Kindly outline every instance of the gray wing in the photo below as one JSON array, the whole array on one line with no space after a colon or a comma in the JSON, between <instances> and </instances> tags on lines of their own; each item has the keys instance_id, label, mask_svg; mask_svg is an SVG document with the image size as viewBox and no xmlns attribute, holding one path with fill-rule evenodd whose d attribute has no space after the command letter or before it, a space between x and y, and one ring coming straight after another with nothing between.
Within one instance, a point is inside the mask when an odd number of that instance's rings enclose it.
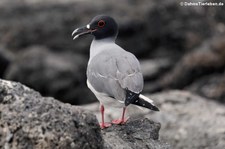
<instances>
[{"instance_id":1,"label":"gray wing","mask_svg":"<svg viewBox=\"0 0 225 149\"><path fill-rule=\"evenodd\" d=\"M106 93L106 94L119 100L125 100L125 89L127 89L131 91L136 93L140 93L142 91L143 87L143 77L140 69L140 65L138 61L134 55L128 52L124 51L116 52L115 50L114 52L110 51L104 51L94 57L89 64L87 70L87 78L90 83L94 88L97 91L102 93Z\"/></svg>"}]
</instances>

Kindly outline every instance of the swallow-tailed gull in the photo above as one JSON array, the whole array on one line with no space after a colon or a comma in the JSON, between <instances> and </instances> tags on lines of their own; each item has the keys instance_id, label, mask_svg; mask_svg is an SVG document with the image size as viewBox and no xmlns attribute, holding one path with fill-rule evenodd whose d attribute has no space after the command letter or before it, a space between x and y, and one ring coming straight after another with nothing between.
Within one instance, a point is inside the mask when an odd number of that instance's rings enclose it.
<instances>
[{"instance_id":1,"label":"swallow-tailed gull","mask_svg":"<svg viewBox=\"0 0 225 149\"><path fill-rule=\"evenodd\" d=\"M102 121L100 124L101 129L102 128L108 127L112 124L104 122L104 106L108 103L113 100L115 104L111 104L110 106L118 106L123 108L122 118L117 120L112 121L113 124L125 124L127 120L125 117L125 113L126 107L130 104L132 104L147 108L156 111L160 110L154 105L152 100L141 94L144 84L140 66L139 62L135 56L131 52L126 51L115 43L116 38L118 33L118 25L112 17L103 15L98 15L92 19L90 23L83 27L75 29L72 33L73 39L75 39L86 34L90 34L94 36L93 40L90 47L90 55L88 63L87 72L87 85L89 88L95 95L101 104L100 109L102 117Z\"/></svg>"}]
</instances>

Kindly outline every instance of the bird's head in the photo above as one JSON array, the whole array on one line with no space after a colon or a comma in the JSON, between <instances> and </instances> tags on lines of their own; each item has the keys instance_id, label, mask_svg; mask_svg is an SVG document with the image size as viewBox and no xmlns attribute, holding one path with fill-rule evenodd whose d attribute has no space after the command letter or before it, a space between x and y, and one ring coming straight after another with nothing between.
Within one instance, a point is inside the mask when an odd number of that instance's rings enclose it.
<instances>
[{"instance_id":1,"label":"bird's head","mask_svg":"<svg viewBox=\"0 0 225 149\"><path fill-rule=\"evenodd\" d=\"M95 39L102 39L110 37L112 37L116 38L116 37L118 33L118 26L114 19L112 17L103 15L98 15L92 19L90 23L83 27L78 28L76 29L72 32L73 40L79 37L87 34L91 34L94 35Z\"/></svg>"}]
</instances>

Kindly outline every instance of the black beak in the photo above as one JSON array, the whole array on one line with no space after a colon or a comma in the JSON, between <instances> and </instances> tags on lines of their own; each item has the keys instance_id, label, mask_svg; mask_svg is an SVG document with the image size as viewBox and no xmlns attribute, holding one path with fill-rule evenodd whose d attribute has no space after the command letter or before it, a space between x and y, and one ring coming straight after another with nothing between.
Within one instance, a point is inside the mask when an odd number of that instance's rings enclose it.
<instances>
[{"instance_id":1,"label":"black beak","mask_svg":"<svg viewBox=\"0 0 225 149\"><path fill-rule=\"evenodd\" d=\"M83 27L81 27L76 29L72 32L72 36L74 36L73 39L74 40L81 36L88 34L90 34L98 29L92 29L88 28L85 26Z\"/></svg>"}]
</instances>

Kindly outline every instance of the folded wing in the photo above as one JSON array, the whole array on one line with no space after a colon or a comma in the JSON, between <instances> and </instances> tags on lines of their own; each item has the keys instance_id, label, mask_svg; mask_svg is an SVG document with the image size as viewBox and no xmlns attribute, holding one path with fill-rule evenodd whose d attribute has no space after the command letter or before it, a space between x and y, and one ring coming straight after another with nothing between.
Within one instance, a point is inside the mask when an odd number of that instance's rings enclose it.
<instances>
[{"instance_id":1,"label":"folded wing","mask_svg":"<svg viewBox=\"0 0 225 149\"><path fill-rule=\"evenodd\" d=\"M94 57L89 64L87 70L87 78L90 83L94 88L96 91L107 94L107 95L115 98L119 100L124 101L126 98L126 90L129 90L137 94L141 92L143 88L143 77L140 69L140 65L138 61L134 55L130 53L125 51L119 51L121 52L106 50L102 52Z\"/></svg>"}]
</instances>

